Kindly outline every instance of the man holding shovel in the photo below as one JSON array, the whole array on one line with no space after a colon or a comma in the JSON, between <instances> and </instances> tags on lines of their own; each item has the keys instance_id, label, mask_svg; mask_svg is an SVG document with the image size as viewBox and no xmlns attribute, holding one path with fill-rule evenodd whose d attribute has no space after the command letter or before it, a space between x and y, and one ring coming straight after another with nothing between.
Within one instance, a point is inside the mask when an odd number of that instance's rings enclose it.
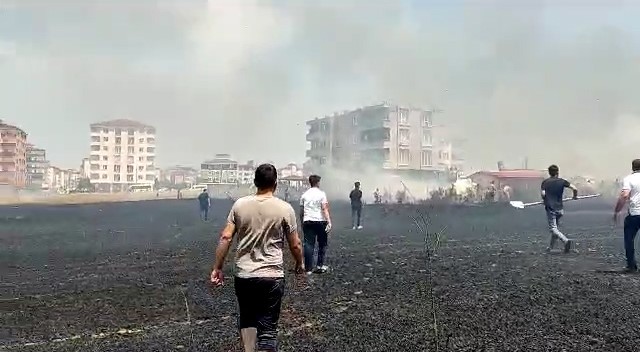
<instances>
[{"instance_id":1,"label":"man holding shovel","mask_svg":"<svg viewBox=\"0 0 640 352\"><path fill-rule=\"evenodd\" d=\"M563 215L563 195L565 187L573 190L573 200L577 199L578 192L577 188L568 181L559 177L559 169L557 165L552 165L548 167L548 172L550 177L544 180L541 185L541 195L546 211L549 229L551 236L550 245L547 250L549 252L554 248L556 240L559 239L564 243L564 253L570 253L573 241L567 238L558 228L558 222Z\"/></svg>"}]
</instances>

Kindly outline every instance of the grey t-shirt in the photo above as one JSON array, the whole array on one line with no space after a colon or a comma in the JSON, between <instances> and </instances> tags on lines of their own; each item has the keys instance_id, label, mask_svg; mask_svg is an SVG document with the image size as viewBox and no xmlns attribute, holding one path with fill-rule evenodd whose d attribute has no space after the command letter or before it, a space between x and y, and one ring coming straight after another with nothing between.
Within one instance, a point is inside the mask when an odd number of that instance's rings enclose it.
<instances>
[{"instance_id":1,"label":"grey t-shirt","mask_svg":"<svg viewBox=\"0 0 640 352\"><path fill-rule=\"evenodd\" d=\"M228 216L228 222L235 224L236 230L237 244L235 260L236 268L236 276L242 278L267 277L284 277L283 258L283 246L287 235L297 229L296 217L293 209L290 204L272 196L263 196L253 195L238 199L234 204Z\"/></svg>"},{"instance_id":2,"label":"grey t-shirt","mask_svg":"<svg viewBox=\"0 0 640 352\"><path fill-rule=\"evenodd\" d=\"M546 211L559 211L563 210L563 197L564 189L570 186L570 183L566 180L559 177L551 177L544 180L541 185L541 189L545 191L544 203Z\"/></svg>"}]
</instances>

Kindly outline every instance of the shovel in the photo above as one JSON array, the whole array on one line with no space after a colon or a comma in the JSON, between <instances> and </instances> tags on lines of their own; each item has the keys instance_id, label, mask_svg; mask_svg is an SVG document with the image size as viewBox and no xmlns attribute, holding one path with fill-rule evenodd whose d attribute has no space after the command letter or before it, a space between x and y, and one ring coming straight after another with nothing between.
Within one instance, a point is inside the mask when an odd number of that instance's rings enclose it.
<instances>
[{"instance_id":1,"label":"shovel","mask_svg":"<svg viewBox=\"0 0 640 352\"><path fill-rule=\"evenodd\" d=\"M523 209L530 206L540 205L544 203L543 201L533 202L529 203L525 203L521 201L510 201L510 205L515 208L519 209ZM563 199L563 202L569 201L586 199L598 197L601 195L599 194L592 194L594 195L590 195L580 196L576 198L578 199L568 198Z\"/></svg>"}]
</instances>

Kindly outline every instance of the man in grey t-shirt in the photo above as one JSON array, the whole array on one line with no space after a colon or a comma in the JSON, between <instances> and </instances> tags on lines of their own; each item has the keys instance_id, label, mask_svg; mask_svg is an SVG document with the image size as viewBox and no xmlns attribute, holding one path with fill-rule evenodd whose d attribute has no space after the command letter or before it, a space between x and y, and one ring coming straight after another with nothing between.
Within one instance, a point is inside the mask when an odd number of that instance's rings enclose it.
<instances>
[{"instance_id":1,"label":"man in grey t-shirt","mask_svg":"<svg viewBox=\"0 0 640 352\"><path fill-rule=\"evenodd\" d=\"M263 164L256 169L254 183L257 188L256 194L238 199L234 204L227 219L227 224L221 234L216 253L216 260L211 276L212 284L222 285L224 280L222 269L233 238L237 237L237 246L235 258L236 270L234 285L240 312L239 326L244 345L245 352L253 351L257 344L257 351L277 351L277 328L284 289L283 247L286 240L296 263L296 273L304 273L302 247L297 230L296 216L291 205L273 196L277 183L277 171L273 165Z\"/></svg>"}]
</instances>

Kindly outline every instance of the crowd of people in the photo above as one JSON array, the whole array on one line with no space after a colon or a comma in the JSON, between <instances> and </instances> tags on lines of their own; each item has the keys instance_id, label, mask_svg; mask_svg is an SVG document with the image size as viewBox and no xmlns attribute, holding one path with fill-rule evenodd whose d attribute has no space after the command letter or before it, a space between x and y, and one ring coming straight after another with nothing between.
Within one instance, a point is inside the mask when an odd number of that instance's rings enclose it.
<instances>
[{"instance_id":1,"label":"crowd of people","mask_svg":"<svg viewBox=\"0 0 640 352\"><path fill-rule=\"evenodd\" d=\"M284 289L284 277L283 248L286 241L295 263L295 273L301 275L325 274L330 270L325 261L332 225L330 208L326 193L320 189L321 176L311 175L308 180L310 187L300 197L298 218L291 204L274 195L278 182L276 167L270 164L263 164L256 169L254 182L256 189L255 194L243 197L235 201L228 215L226 224L220 235L210 280L216 287L224 284L223 266L234 238L237 244L235 259L235 276L233 282L239 309L239 329L245 352L256 351L277 351L277 329ZM628 203L628 213L624 221L624 240L627 263L625 272L637 272L637 264L635 258L634 239L640 227L640 159L632 161L632 173L623 180L622 189L615 207L613 218L616 222L621 211ZM558 239L562 242L565 254L571 252L573 241L559 230L559 220L564 216L563 201L564 189L572 189L574 199L578 199L578 188L559 176L559 166L551 165L548 169L549 177L543 181L540 187L540 196L545 209L551 238L547 251L552 251ZM353 229L362 229L361 218L363 204L360 183L356 181L350 195ZM205 189L199 199L203 219L207 219L210 201ZM374 194L374 203L382 203L380 192L377 188ZM487 190L487 198L494 196L498 189L494 187ZM299 222L303 233L301 237L298 233ZM317 246L317 254L313 256Z\"/></svg>"}]
</instances>

